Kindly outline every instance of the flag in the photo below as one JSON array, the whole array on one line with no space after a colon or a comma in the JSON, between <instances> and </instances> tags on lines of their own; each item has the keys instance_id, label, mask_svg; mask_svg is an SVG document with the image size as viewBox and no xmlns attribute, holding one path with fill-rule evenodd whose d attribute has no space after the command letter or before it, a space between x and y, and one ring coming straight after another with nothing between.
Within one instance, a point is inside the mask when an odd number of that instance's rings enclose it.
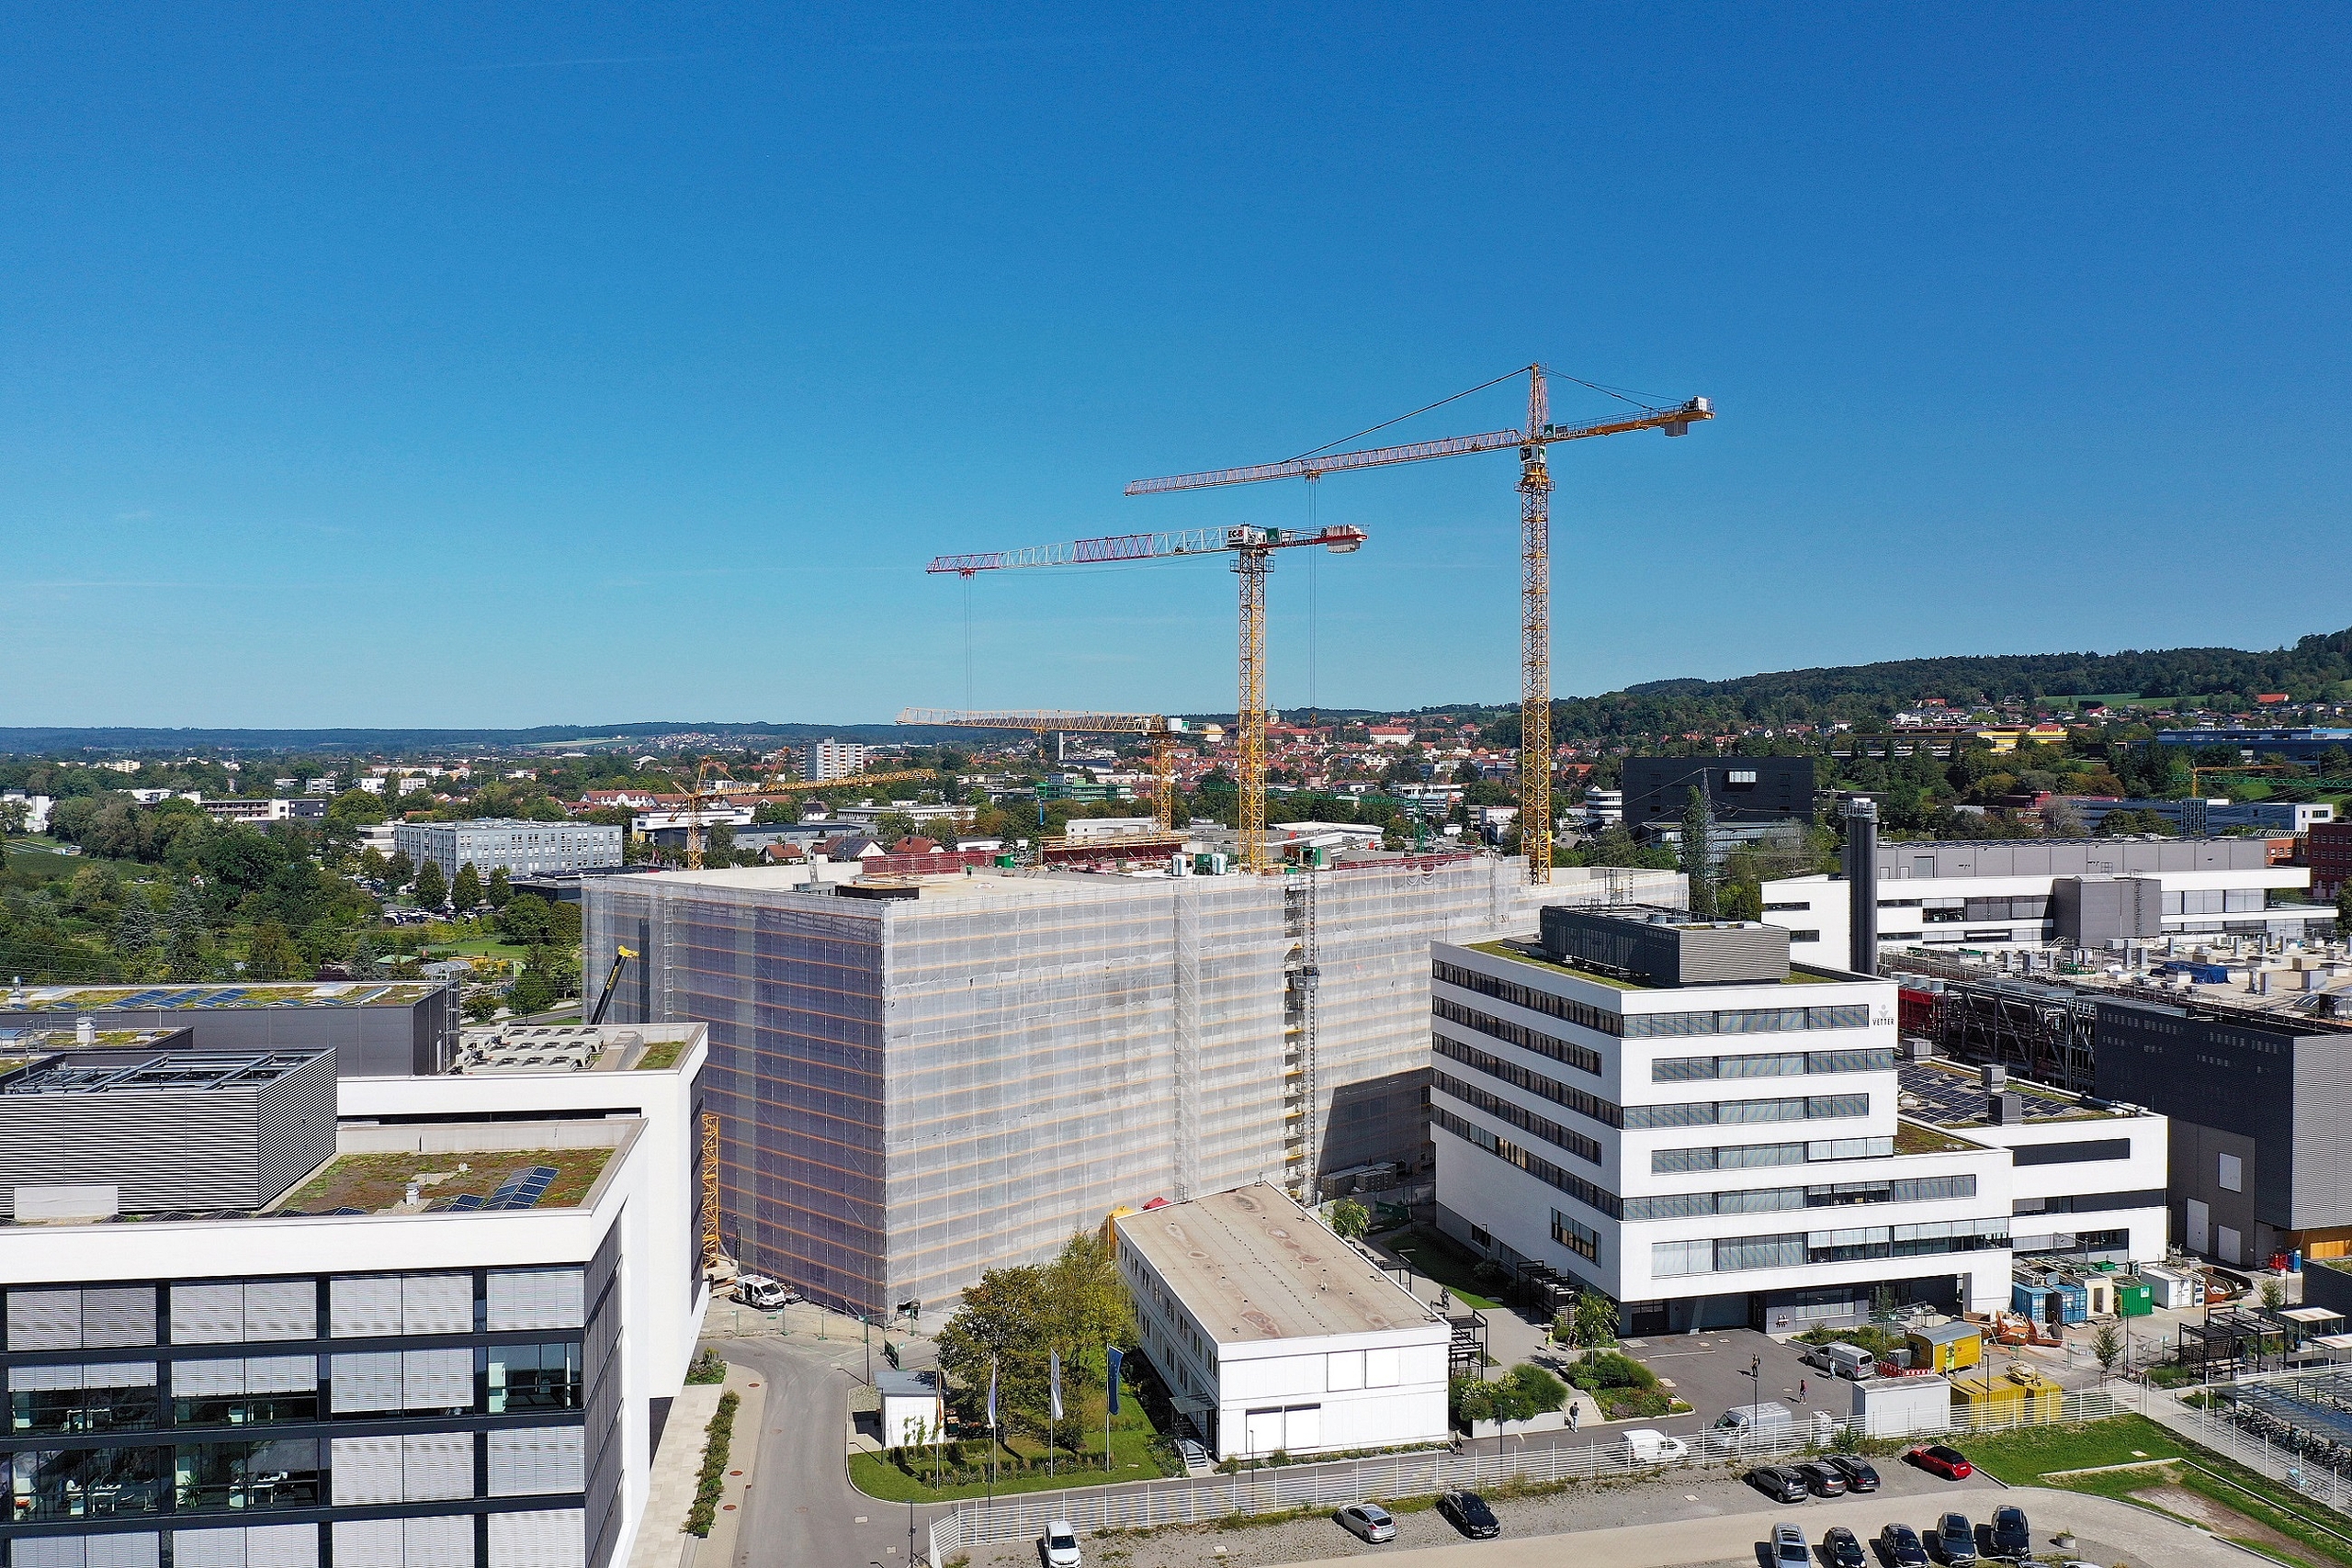
<instances>
[{"instance_id":1,"label":"flag","mask_svg":"<svg viewBox=\"0 0 2352 1568\"><path fill-rule=\"evenodd\" d=\"M1057 1348L1049 1351L1049 1410L1051 1418L1057 1421L1064 1416L1061 1391L1060 1361Z\"/></svg>"},{"instance_id":2,"label":"flag","mask_svg":"<svg viewBox=\"0 0 2352 1568\"><path fill-rule=\"evenodd\" d=\"M993 1433L998 1424L998 1373L996 1362L992 1358L990 1378L987 1404L988 1426Z\"/></svg>"},{"instance_id":3,"label":"flag","mask_svg":"<svg viewBox=\"0 0 2352 1568\"><path fill-rule=\"evenodd\" d=\"M1107 1351L1108 1371L1108 1414L1115 1416L1120 1413L1120 1371L1123 1354L1117 1348L1109 1348Z\"/></svg>"}]
</instances>

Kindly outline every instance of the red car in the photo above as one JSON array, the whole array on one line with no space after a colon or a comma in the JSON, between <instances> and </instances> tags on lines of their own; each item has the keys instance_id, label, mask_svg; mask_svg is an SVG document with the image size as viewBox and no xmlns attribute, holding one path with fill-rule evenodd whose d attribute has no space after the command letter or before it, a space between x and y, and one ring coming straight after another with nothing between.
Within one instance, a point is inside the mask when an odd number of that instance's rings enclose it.
<instances>
[{"instance_id":1,"label":"red car","mask_svg":"<svg viewBox=\"0 0 2352 1568\"><path fill-rule=\"evenodd\" d=\"M1943 1445L1913 1447L1904 1456L1907 1461L1923 1470L1949 1480L1966 1479L1973 1473L1973 1467L1964 1455L1955 1449Z\"/></svg>"}]
</instances>

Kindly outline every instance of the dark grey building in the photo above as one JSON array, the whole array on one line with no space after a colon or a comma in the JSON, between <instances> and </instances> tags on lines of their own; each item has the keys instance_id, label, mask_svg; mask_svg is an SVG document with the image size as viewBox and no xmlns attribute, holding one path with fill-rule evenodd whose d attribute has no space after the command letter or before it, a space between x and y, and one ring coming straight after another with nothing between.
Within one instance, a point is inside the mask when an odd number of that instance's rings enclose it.
<instances>
[{"instance_id":1,"label":"dark grey building","mask_svg":"<svg viewBox=\"0 0 2352 1568\"><path fill-rule=\"evenodd\" d=\"M458 990L438 983L364 981L328 984L163 985L149 987L32 987L8 992L0 1007L0 1031L73 1031L85 1015L99 1032L187 1028L197 1050L235 1052L333 1049L340 1077L422 1077L447 1071L455 1053L460 1020Z\"/></svg>"},{"instance_id":2,"label":"dark grey building","mask_svg":"<svg viewBox=\"0 0 2352 1568\"><path fill-rule=\"evenodd\" d=\"M2275 1255L2352 1239L2352 1031L2317 1029L2307 1023L2139 1001L2101 999L2097 1004L2096 1069L2098 1096L2143 1106L2171 1118L2169 1203L2176 1239L2189 1250L2231 1264L2258 1266Z\"/></svg>"},{"instance_id":3,"label":"dark grey building","mask_svg":"<svg viewBox=\"0 0 2352 1568\"><path fill-rule=\"evenodd\" d=\"M1624 824L1634 830L1653 823L1678 822L1685 810L1690 789L1702 791L1717 821L1728 824L1812 823L1815 807L1813 759L1806 757L1668 757L1625 759L1623 780Z\"/></svg>"},{"instance_id":4,"label":"dark grey building","mask_svg":"<svg viewBox=\"0 0 2352 1568\"><path fill-rule=\"evenodd\" d=\"M335 1152L336 1104L334 1052L232 1053L76 1051L34 1062L0 1076L0 1215L16 1220L199 1210L254 1210L268 1203Z\"/></svg>"}]
</instances>

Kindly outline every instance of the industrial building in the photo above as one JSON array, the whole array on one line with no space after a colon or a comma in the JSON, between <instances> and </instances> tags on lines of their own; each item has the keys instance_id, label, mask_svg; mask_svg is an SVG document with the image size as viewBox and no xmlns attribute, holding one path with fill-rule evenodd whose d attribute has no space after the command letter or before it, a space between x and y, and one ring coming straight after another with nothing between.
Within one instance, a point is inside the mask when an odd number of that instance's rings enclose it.
<instances>
[{"instance_id":1,"label":"industrial building","mask_svg":"<svg viewBox=\"0 0 2352 1568\"><path fill-rule=\"evenodd\" d=\"M1140 1348L1209 1451L1222 1461L1439 1444L1447 1440L1450 1324L1329 1231L1278 1187L1258 1184L1118 1217L1116 1263L1136 1308Z\"/></svg>"},{"instance_id":2,"label":"industrial building","mask_svg":"<svg viewBox=\"0 0 2352 1568\"><path fill-rule=\"evenodd\" d=\"M2352 728L2300 727L2273 728L2196 728L2158 730L2154 737L2156 744L2171 747L2200 748L2220 746L2238 749L2246 761L2275 754L2295 762L2318 762L2332 750L2352 750Z\"/></svg>"},{"instance_id":3,"label":"industrial building","mask_svg":"<svg viewBox=\"0 0 2352 1568\"><path fill-rule=\"evenodd\" d=\"M2176 1237L2187 1250L2232 1265L2258 1267L2283 1254L2334 1259L2352 1253L2352 1029L2284 1013L2264 1015L2249 1009L2119 998L2097 1001L2097 1077L2100 1097L2146 1105L2171 1119L2170 1200Z\"/></svg>"},{"instance_id":4,"label":"industrial building","mask_svg":"<svg viewBox=\"0 0 2352 1568\"><path fill-rule=\"evenodd\" d=\"M2272 864L2259 838L2168 840L1947 840L1881 843L1876 850L1878 944L1980 949L2066 945L2103 950L2111 942L2211 933L2245 933L2294 942L2333 933L2334 908L2302 902L2310 875L2305 867ZM1817 874L1767 882L1762 889L1764 920L1789 929L1792 958L1799 964L1847 964L1849 960L1850 882L1844 877Z\"/></svg>"},{"instance_id":5,"label":"industrial building","mask_svg":"<svg viewBox=\"0 0 2352 1568\"><path fill-rule=\"evenodd\" d=\"M1621 1303L1621 1333L1649 1334L1747 1325L1776 1332L1868 1321L1876 1293L1953 1311L2007 1304L2010 1290L2011 1159L2007 1150L1900 1120L1894 982L1790 962L1787 932L1763 924L1689 920L1670 910L1544 910L1539 938L1431 948L1438 1224L1458 1240L1510 1267L1539 1266Z\"/></svg>"},{"instance_id":6,"label":"industrial building","mask_svg":"<svg viewBox=\"0 0 2352 1568\"><path fill-rule=\"evenodd\" d=\"M2311 877L2311 891L2314 897L2331 901L2337 897L2347 880L2352 880L2352 822L2330 822L2312 825L2306 839L2306 858Z\"/></svg>"},{"instance_id":7,"label":"industrial building","mask_svg":"<svg viewBox=\"0 0 2352 1568\"><path fill-rule=\"evenodd\" d=\"M439 866L446 879L453 879L461 866L470 863L484 879L494 869L504 868L511 875L579 871L623 863L621 828L570 821L550 822L487 818L456 822L401 823L395 829L395 846L419 866L429 861Z\"/></svg>"},{"instance_id":8,"label":"industrial building","mask_svg":"<svg viewBox=\"0 0 2352 1568\"><path fill-rule=\"evenodd\" d=\"M1150 875L1062 871L855 880L854 868L736 869L594 880L585 890L586 965L600 973L620 944L644 955L625 973L613 1018L707 1020L716 1051L712 1105L723 1115L722 1178L728 1243L744 1266L858 1313L945 1303L989 1268L1041 1259L1113 1209L1158 1197L1184 1200L1264 1179L1308 1196L1331 1184L1427 1179L1429 943L1526 929L1539 905L1644 897L1679 902L1682 882L1670 872L1563 872L1550 886L1529 886L1521 861L1461 855L1374 857L1277 876Z\"/></svg>"},{"instance_id":9,"label":"industrial building","mask_svg":"<svg viewBox=\"0 0 2352 1568\"><path fill-rule=\"evenodd\" d=\"M1724 824L1796 823L1810 826L1815 814L1814 760L1809 757L1628 757L1623 763L1622 799L1623 821L1638 830L1657 824L1679 824L1691 789L1701 790L1716 821Z\"/></svg>"},{"instance_id":10,"label":"industrial building","mask_svg":"<svg viewBox=\"0 0 2352 1568\"><path fill-rule=\"evenodd\" d=\"M446 1072L456 1048L459 1023L459 993L439 983L352 981L131 986L51 985L11 987L0 994L0 1056L21 1054L6 1046L10 1037L78 1032L86 1027L101 1037L129 1032L182 1032L187 1046L207 1051L300 1050L334 1049L337 1074L345 1078Z\"/></svg>"},{"instance_id":11,"label":"industrial building","mask_svg":"<svg viewBox=\"0 0 2352 1568\"><path fill-rule=\"evenodd\" d=\"M705 1293L695 1230L692 1092L707 1053L703 1031L612 1032L594 1071L335 1080L331 1063L296 1054L125 1065L114 1051L40 1056L0 1077L0 1195L13 1216L0 1256L0 1361L13 1412L0 1445L13 1505L0 1523L0 1560L18 1568L94 1563L365 1568L600 1568L625 1561L645 1508L651 1447L691 1355ZM256 1166L253 1139L236 1131L276 1095L297 1102ZM176 1118L187 1125L145 1147L130 1134L92 1142L75 1130L112 1122L152 1129Z\"/></svg>"},{"instance_id":12,"label":"industrial building","mask_svg":"<svg viewBox=\"0 0 2352 1568\"><path fill-rule=\"evenodd\" d=\"M2335 821L2333 804L2273 801L2235 802L2226 798L2143 799L2070 795L2059 797L2074 807L2086 828L2097 832L2109 815L2121 810L2153 815L2165 820L2175 831L2193 837L2248 829L2284 835L2305 833L2314 825Z\"/></svg>"},{"instance_id":13,"label":"industrial building","mask_svg":"<svg viewBox=\"0 0 2352 1568\"><path fill-rule=\"evenodd\" d=\"M800 751L801 775L804 781L817 782L853 777L864 773L868 767L869 749L864 744L826 739L808 743Z\"/></svg>"}]
</instances>

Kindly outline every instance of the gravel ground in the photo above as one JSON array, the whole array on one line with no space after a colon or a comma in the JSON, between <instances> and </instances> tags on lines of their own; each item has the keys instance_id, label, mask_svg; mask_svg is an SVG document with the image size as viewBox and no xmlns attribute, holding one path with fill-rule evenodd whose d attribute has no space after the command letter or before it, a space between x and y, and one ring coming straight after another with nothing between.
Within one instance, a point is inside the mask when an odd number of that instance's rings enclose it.
<instances>
[{"instance_id":1,"label":"gravel ground","mask_svg":"<svg viewBox=\"0 0 2352 1568\"><path fill-rule=\"evenodd\" d=\"M1269 1565L1460 1543L1464 1538L1432 1508L1397 1514L1398 1535L1395 1544L1368 1545L1338 1526L1327 1511L1314 1517L1242 1528L1170 1527L1148 1534L1089 1535L1082 1541L1088 1568L1265 1568ZM1765 1497L1727 1472L1686 1472L1663 1479L1577 1485L1546 1495L1493 1500L1506 1535L1516 1538L1544 1537L1674 1519L1749 1514L1773 1507ZM1887 1520L1899 1519L1927 1528L1944 1508L1959 1507L1982 1519L1996 1505L1990 1482L1942 1483L1889 1461L1879 1461L1887 1488L1876 1495L1841 1502L1800 1504L1782 1510L1815 1539L1833 1523L1843 1523L1867 1538ZM1041 1568L1035 1542L1016 1541L974 1550L971 1568ZM2121 1562L2120 1554L2094 1558L2102 1564ZM1742 1559L1736 1568L1758 1568L1754 1561Z\"/></svg>"}]
</instances>

